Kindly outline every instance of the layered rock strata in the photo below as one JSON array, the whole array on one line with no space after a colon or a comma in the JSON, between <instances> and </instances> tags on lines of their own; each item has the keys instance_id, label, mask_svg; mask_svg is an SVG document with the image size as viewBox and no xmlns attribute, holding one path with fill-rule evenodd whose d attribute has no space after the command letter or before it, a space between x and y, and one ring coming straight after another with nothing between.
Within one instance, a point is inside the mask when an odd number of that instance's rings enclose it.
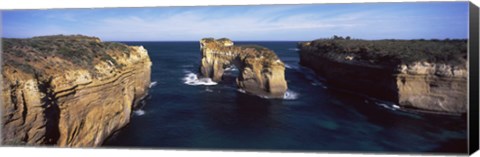
<instances>
[{"instance_id":1,"label":"layered rock strata","mask_svg":"<svg viewBox=\"0 0 480 157\"><path fill-rule=\"evenodd\" d=\"M2 68L2 102L1 106L2 130L2 144L11 145L55 145L65 147L84 147L99 146L108 136L128 123L134 107L147 95L150 82L150 71L151 63L147 51L141 46L127 46L123 44L105 42L101 42L98 38L82 36L47 36L28 39L3 39Z\"/></svg>"},{"instance_id":2,"label":"layered rock strata","mask_svg":"<svg viewBox=\"0 0 480 157\"><path fill-rule=\"evenodd\" d=\"M287 89L287 85L284 74L285 68L284 64L273 51L263 47L255 45L245 45L235 46L231 40L223 38L221 39L215 40L211 38L205 38L200 41L201 55L202 57L200 71L202 77L211 78L213 81L218 82L222 80L225 69L233 65L239 69L239 75L236 80L238 87L250 93L271 98L283 98L284 95Z\"/></svg>"},{"instance_id":3,"label":"layered rock strata","mask_svg":"<svg viewBox=\"0 0 480 157\"><path fill-rule=\"evenodd\" d=\"M409 109L419 109L425 111L430 111L448 113L465 113L467 110L467 79L468 75L465 61L456 64L442 63L437 63L425 61L413 61L409 63L393 62L389 60L383 63L377 63L372 59L359 59L358 55L343 51L339 52L337 48L329 49L322 45L311 42L303 42L298 45L300 52L300 64L313 69L316 73L325 78L328 84L340 89L344 89L377 98L392 101L402 107ZM330 46L340 46L332 44L327 43ZM341 41L347 43L350 41ZM357 53L366 53L361 51Z\"/></svg>"}]
</instances>

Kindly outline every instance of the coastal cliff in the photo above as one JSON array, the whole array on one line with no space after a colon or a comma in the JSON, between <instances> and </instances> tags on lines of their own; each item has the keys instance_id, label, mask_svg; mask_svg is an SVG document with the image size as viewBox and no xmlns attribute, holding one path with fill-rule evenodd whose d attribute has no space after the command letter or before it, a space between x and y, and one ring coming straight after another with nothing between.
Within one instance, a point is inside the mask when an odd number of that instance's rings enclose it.
<instances>
[{"instance_id":1,"label":"coastal cliff","mask_svg":"<svg viewBox=\"0 0 480 157\"><path fill-rule=\"evenodd\" d=\"M205 38L200 40L201 54L202 55L200 71L202 77L210 78L216 82L221 81L225 69L233 65L238 68L240 73L236 80L238 87L250 93L264 97L275 98L283 98L287 89L287 85L284 74L285 70L285 65L272 50L256 45L243 45L235 46L231 40L224 38L216 40L212 38Z\"/></svg>"},{"instance_id":2,"label":"coastal cliff","mask_svg":"<svg viewBox=\"0 0 480 157\"><path fill-rule=\"evenodd\" d=\"M150 71L151 63L147 51L141 46L129 46L122 44L110 42L101 42L99 38L76 35L72 36L47 36L24 39L2 39L2 102L1 106L2 130L2 144L9 145L55 145L63 147L84 147L99 146L108 136L128 123L134 107L147 95L150 82Z\"/></svg>"},{"instance_id":3,"label":"coastal cliff","mask_svg":"<svg viewBox=\"0 0 480 157\"><path fill-rule=\"evenodd\" d=\"M319 75L325 78L328 84L338 88L393 102L406 109L448 113L465 113L467 109L467 53L466 40L378 40L374 41L341 39L321 39L309 42L302 42L298 44L301 64L312 69Z\"/></svg>"}]
</instances>

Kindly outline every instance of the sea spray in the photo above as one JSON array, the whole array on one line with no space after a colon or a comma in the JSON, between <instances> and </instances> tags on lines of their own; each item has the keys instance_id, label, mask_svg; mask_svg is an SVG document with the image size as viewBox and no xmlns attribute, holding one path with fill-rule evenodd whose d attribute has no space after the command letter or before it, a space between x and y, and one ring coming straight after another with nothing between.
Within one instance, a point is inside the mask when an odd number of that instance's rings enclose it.
<instances>
[{"instance_id":1,"label":"sea spray","mask_svg":"<svg viewBox=\"0 0 480 157\"><path fill-rule=\"evenodd\" d=\"M294 51L300 51L300 49L296 48L290 48L287 50Z\"/></svg>"},{"instance_id":2,"label":"sea spray","mask_svg":"<svg viewBox=\"0 0 480 157\"><path fill-rule=\"evenodd\" d=\"M237 89L238 92L246 94L246 91L242 89Z\"/></svg>"},{"instance_id":3,"label":"sea spray","mask_svg":"<svg viewBox=\"0 0 480 157\"><path fill-rule=\"evenodd\" d=\"M287 90L284 95L283 99L288 100L293 100L297 99L299 94L291 90Z\"/></svg>"},{"instance_id":4,"label":"sea spray","mask_svg":"<svg viewBox=\"0 0 480 157\"><path fill-rule=\"evenodd\" d=\"M213 85L217 85L217 83L213 81L209 78L198 78L197 74L190 72L191 73L187 73L185 77L183 78L184 84L196 86L199 85L208 85L206 86Z\"/></svg>"},{"instance_id":5,"label":"sea spray","mask_svg":"<svg viewBox=\"0 0 480 157\"><path fill-rule=\"evenodd\" d=\"M153 81L155 82L151 82L149 86L149 88L151 88L157 85L157 81Z\"/></svg>"},{"instance_id":6,"label":"sea spray","mask_svg":"<svg viewBox=\"0 0 480 157\"><path fill-rule=\"evenodd\" d=\"M293 69L293 67L288 64L285 63L284 66L285 64L285 68L289 69Z\"/></svg>"},{"instance_id":7,"label":"sea spray","mask_svg":"<svg viewBox=\"0 0 480 157\"><path fill-rule=\"evenodd\" d=\"M213 92L213 90L209 88L206 88L205 91L208 92Z\"/></svg>"},{"instance_id":8,"label":"sea spray","mask_svg":"<svg viewBox=\"0 0 480 157\"><path fill-rule=\"evenodd\" d=\"M224 71L238 71L238 69L236 67L232 66L225 68Z\"/></svg>"},{"instance_id":9,"label":"sea spray","mask_svg":"<svg viewBox=\"0 0 480 157\"><path fill-rule=\"evenodd\" d=\"M387 101L385 101L369 97L370 101L366 100L365 99L365 103L369 103L372 102L376 105L380 106L386 109L394 111L397 110L401 109L400 106L399 106L394 103Z\"/></svg>"},{"instance_id":10,"label":"sea spray","mask_svg":"<svg viewBox=\"0 0 480 157\"><path fill-rule=\"evenodd\" d=\"M141 109L137 109L139 110L135 110L133 113L137 116L141 116L145 114L145 111Z\"/></svg>"},{"instance_id":11,"label":"sea spray","mask_svg":"<svg viewBox=\"0 0 480 157\"><path fill-rule=\"evenodd\" d=\"M291 90L287 90L284 95L282 99L285 100L296 100L298 98L299 94ZM252 96L257 96L264 99L277 99L279 98L270 97L263 95L257 95L251 94L242 89L237 89L238 92L245 94L254 95Z\"/></svg>"}]
</instances>

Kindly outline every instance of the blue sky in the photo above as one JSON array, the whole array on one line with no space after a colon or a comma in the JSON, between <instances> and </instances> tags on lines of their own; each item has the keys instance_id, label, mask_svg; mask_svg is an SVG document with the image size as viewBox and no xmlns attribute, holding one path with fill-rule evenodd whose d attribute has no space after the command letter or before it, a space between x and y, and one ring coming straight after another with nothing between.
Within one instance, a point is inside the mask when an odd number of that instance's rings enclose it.
<instances>
[{"instance_id":1,"label":"blue sky","mask_svg":"<svg viewBox=\"0 0 480 157\"><path fill-rule=\"evenodd\" d=\"M195 41L205 37L213 37L217 38L226 37L236 40L289 40L293 41L304 40L310 40L338 35L364 39L414 39L423 38L427 39L464 38L468 38L468 2L439 2L435 3L376 3L342 4L292 5L238 6L188 7L125 8L65 9L41 10L12 10L2 11L2 37L17 38L57 34L80 34L99 37L103 40L119 41Z\"/></svg>"}]
</instances>

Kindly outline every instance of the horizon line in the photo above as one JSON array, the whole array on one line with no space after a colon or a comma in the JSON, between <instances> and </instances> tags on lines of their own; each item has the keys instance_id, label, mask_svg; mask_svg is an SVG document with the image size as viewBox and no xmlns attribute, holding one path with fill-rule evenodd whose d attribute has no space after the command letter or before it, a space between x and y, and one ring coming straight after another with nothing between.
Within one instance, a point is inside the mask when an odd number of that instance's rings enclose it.
<instances>
[{"instance_id":1,"label":"horizon line","mask_svg":"<svg viewBox=\"0 0 480 157\"><path fill-rule=\"evenodd\" d=\"M352 38L348 40L369 40L373 41L378 40L447 40L445 39L454 40L469 40L469 36L465 38L408 38L410 39L402 38L375 38L371 39L363 38ZM201 38L197 40L101 40L103 39L97 36L93 36L83 35L83 36L100 38L99 39L103 42L199 42L202 38ZM236 42L267 42L265 41L272 42L299 42L312 41L322 39L334 39L331 37L320 37L315 39L307 40L274 40L276 39L270 40L269 39L263 40L233 40L229 38L226 38ZM50 36L56 36L54 35L40 35L42 36L22 37L6 37L2 36L0 39L30 39L35 37ZM82 34L71 34L70 35L66 35L64 36L80 35ZM213 38L216 39L222 39L220 38ZM204 38L208 38L209 37L204 37ZM341 36L339 37L343 37L345 36ZM222 37L225 38L227 37Z\"/></svg>"},{"instance_id":2,"label":"horizon line","mask_svg":"<svg viewBox=\"0 0 480 157\"><path fill-rule=\"evenodd\" d=\"M198 42L201 40L102 40L102 42ZM469 38L441 38L443 39L435 38L428 38L430 39L422 38L402 39L389 38L379 39L358 39L354 38L349 40L372 40L370 41L379 40L447 40L445 39L454 40L469 40ZM231 40L234 42L267 42L265 41L272 42L297 42L312 41L322 39L332 39L330 38L316 38L318 39L308 40Z\"/></svg>"}]
</instances>

